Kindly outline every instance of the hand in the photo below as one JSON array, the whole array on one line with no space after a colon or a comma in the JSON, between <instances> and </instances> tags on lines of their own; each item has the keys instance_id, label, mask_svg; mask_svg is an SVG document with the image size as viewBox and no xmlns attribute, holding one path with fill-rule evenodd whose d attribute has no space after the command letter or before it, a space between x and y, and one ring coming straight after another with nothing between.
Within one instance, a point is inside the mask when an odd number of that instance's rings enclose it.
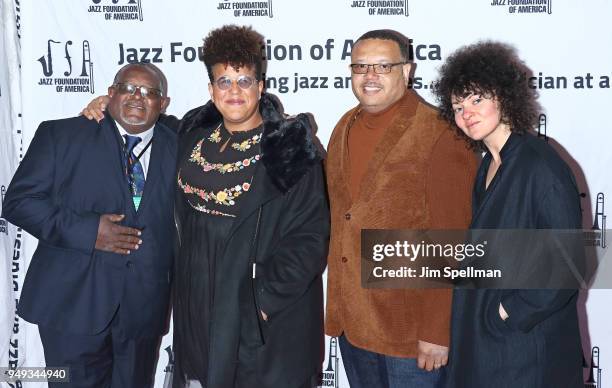
<instances>
[{"instance_id":1,"label":"hand","mask_svg":"<svg viewBox=\"0 0 612 388\"><path fill-rule=\"evenodd\" d=\"M501 303L499 305L499 314L502 320L504 321L509 318L509 316L505 309L503 307Z\"/></svg>"},{"instance_id":2,"label":"hand","mask_svg":"<svg viewBox=\"0 0 612 388\"><path fill-rule=\"evenodd\" d=\"M115 214L102 214L100 218L95 247L96 249L119 254L128 255L132 249L136 250L143 241L139 238L141 231L137 229L115 224L120 221L126 216Z\"/></svg>"},{"instance_id":3,"label":"hand","mask_svg":"<svg viewBox=\"0 0 612 388\"><path fill-rule=\"evenodd\" d=\"M425 370L430 371L434 369L438 369L447 364L448 360L448 347L443 346L419 340L418 343L418 354L417 359L418 367Z\"/></svg>"},{"instance_id":4,"label":"hand","mask_svg":"<svg viewBox=\"0 0 612 388\"><path fill-rule=\"evenodd\" d=\"M109 96L103 95L105 96L100 96L95 98L82 110L81 114L90 120L94 119L99 123L104 117L104 112L110 100Z\"/></svg>"},{"instance_id":5,"label":"hand","mask_svg":"<svg viewBox=\"0 0 612 388\"><path fill-rule=\"evenodd\" d=\"M268 318L267 314L262 311L261 312L261 313L263 320L267 322Z\"/></svg>"}]
</instances>

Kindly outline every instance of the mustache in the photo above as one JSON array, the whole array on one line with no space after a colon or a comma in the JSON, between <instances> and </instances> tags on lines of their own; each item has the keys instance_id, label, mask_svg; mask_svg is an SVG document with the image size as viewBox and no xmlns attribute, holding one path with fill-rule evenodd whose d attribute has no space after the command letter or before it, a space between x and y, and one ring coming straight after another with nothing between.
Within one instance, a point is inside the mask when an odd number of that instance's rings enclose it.
<instances>
[{"instance_id":1,"label":"mustache","mask_svg":"<svg viewBox=\"0 0 612 388\"><path fill-rule=\"evenodd\" d=\"M141 108L145 108L145 104L137 101L127 101L122 104L124 106L137 107Z\"/></svg>"},{"instance_id":2,"label":"mustache","mask_svg":"<svg viewBox=\"0 0 612 388\"><path fill-rule=\"evenodd\" d=\"M364 83L360 86L365 87L377 87L382 88L382 84L376 82L370 81Z\"/></svg>"}]
</instances>

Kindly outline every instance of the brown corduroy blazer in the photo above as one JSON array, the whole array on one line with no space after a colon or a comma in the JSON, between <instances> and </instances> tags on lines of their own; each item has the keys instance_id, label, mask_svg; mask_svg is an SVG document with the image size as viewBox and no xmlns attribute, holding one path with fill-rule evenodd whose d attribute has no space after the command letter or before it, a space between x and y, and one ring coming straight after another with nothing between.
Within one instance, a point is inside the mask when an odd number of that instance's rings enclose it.
<instances>
[{"instance_id":1,"label":"brown corduroy blazer","mask_svg":"<svg viewBox=\"0 0 612 388\"><path fill-rule=\"evenodd\" d=\"M334 129L327 150L326 170L331 209L331 239L328 260L328 276L326 318L326 334L336 337L344 333L353 345L370 351L397 357L416 357L418 340L448 346L450 333L451 290L425 289L365 289L361 287L360 246L360 229L459 229L468 227L471 216L471 190L477 166L477 158L443 121L439 119L436 110L420 100L417 95L410 91L411 96L404 98L396 115L377 146L361 183L359 197L353 202L348 185L350 168L347 144L349 129L360 110L359 106L346 113ZM417 103L415 115L408 117L409 106Z\"/></svg>"}]
</instances>

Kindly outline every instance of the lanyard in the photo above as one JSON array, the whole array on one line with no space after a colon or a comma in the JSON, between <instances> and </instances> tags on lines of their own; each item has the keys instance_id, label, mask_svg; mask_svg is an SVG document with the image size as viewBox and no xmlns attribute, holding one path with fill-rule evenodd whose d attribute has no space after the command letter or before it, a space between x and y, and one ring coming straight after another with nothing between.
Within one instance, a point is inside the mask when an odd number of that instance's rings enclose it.
<instances>
[{"instance_id":1,"label":"lanyard","mask_svg":"<svg viewBox=\"0 0 612 388\"><path fill-rule=\"evenodd\" d=\"M151 145L153 140L153 138L151 138L144 148L141 151L135 158L133 161L133 163L135 163L139 161L139 160ZM124 151L127 155L127 143L124 143ZM128 157L130 156L129 154Z\"/></svg>"}]
</instances>

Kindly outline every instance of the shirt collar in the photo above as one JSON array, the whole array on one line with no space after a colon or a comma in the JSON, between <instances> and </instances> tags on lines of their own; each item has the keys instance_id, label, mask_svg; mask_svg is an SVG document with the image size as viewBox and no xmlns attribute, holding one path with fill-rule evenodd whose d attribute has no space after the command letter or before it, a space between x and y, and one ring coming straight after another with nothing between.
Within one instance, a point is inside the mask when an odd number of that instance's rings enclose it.
<instances>
[{"instance_id":1,"label":"shirt collar","mask_svg":"<svg viewBox=\"0 0 612 388\"><path fill-rule=\"evenodd\" d=\"M115 119L114 121L116 126L119 132L120 136L124 139L124 135L136 136L141 138L142 139L141 143L143 144L147 144L150 139L151 141L151 139L153 135L155 125L154 125L148 129L140 133L136 134L131 134L126 131Z\"/></svg>"}]
</instances>

